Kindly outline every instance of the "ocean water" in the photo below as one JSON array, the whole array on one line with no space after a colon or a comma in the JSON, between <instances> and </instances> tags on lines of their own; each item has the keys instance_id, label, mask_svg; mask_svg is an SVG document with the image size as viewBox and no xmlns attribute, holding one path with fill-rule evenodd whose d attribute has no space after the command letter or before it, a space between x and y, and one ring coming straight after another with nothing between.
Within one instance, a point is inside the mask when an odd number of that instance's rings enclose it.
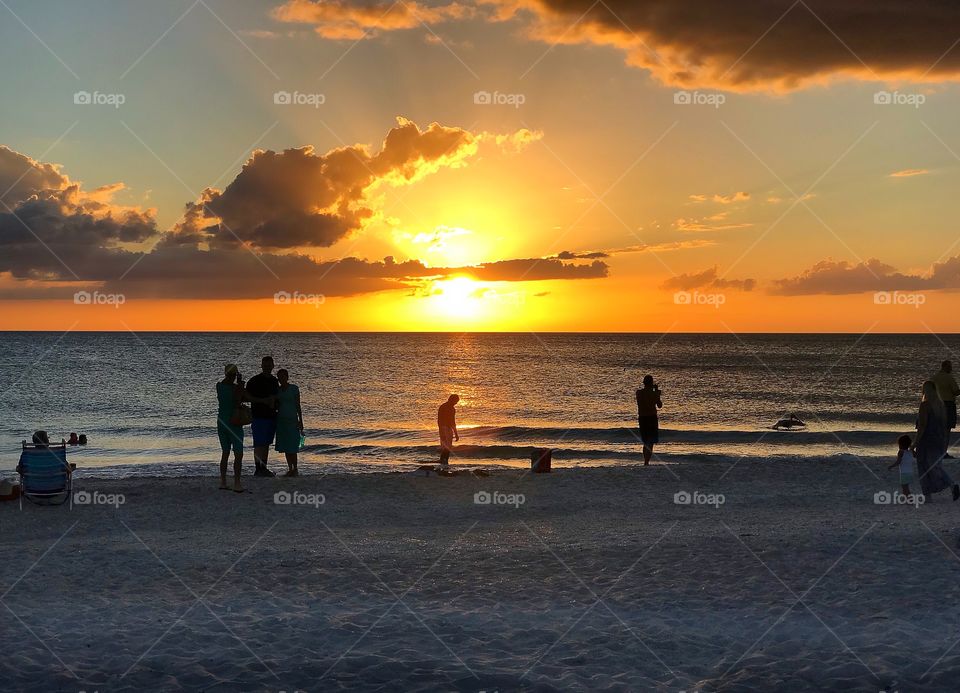
<instances>
[{"instance_id":1,"label":"ocean water","mask_svg":"<svg viewBox=\"0 0 960 693\"><path fill-rule=\"evenodd\" d=\"M474 466L528 466L530 446L554 448L555 466L635 464L640 457L634 392L644 373L652 373L662 388L661 443L656 452L665 459L704 458L730 462L746 457L823 458L840 462L892 456L897 435L913 430L921 384L945 359L960 353L960 336L911 335L479 334L30 333L0 332L0 470L15 468L20 442L41 427L55 440L74 432L88 434L90 445L71 450L70 461L103 475L163 475L213 472L218 459L215 386L226 362L238 362L245 378L256 374L261 355L271 354L301 388L308 442L300 461L303 472L405 470L437 459L436 410L450 392L460 393L461 443L451 461ZM791 411L809 423L806 431L774 432L770 425ZM246 462L253 467L248 428ZM274 468L283 467L280 455L273 453Z\"/></svg>"}]
</instances>

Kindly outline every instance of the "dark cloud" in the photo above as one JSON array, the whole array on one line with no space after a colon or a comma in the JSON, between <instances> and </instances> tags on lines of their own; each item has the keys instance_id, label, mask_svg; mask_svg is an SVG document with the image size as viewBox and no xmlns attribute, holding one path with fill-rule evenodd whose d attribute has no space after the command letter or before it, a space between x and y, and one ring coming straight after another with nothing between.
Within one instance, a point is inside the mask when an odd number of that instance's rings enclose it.
<instances>
[{"instance_id":1,"label":"dark cloud","mask_svg":"<svg viewBox=\"0 0 960 693\"><path fill-rule=\"evenodd\" d=\"M557 254L556 258L562 260L589 259L604 259L609 257L609 253L606 251L590 251L584 252L562 251Z\"/></svg>"},{"instance_id":2,"label":"dark cloud","mask_svg":"<svg viewBox=\"0 0 960 693\"><path fill-rule=\"evenodd\" d=\"M477 152L478 136L466 130L433 124L423 131L414 123L398 117L398 125L389 131L378 153L372 154L362 145L337 148L320 155L310 146L280 152L257 150L237 176L223 191L208 188L198 201L187 206L184 221L178 230L191 242L198 239L220 246L232 246L244 243L261 249L283 249L303 247L330 247L359 228L374 212L365 205L364 194L377 183L407 184L444 166L454 166Z\"/></svg>"},{"instance_id":3,"label":"dark cloud","mask_svg":"<svg viewBox=\"0 0 960 693\"><path fill-rule=\"evenodd\" d=\"M613 47L624 52L629 65L647 70L664 84L693 88L703 87L730 90L790 90L839 78L936 81L960 76L960 51L953 50L960 21L960 4L947 0L751 0L688 0L680 3L675 0L480 0L426 6L413 2L392 5L386 0L358 3L344 1L288 0L272 12L277 20L310 24L324 38L356 40L395 30L404 30L481 16L488 21L520 21L528 38L550 44L591 44Z\"/></svg>"},{"instance_id":4,"label":"dark cloud","mask_svg":"<svg viewBox=\"0 0 960 693\"><path fill-rule=\"evenodd\" d=\"M681 290L688 291L700 288L707 288L721 290L734 290L751 291L756 285L756 281L752 279L726 279L719 277L717 267L712 267L697 273L685 273L670 278L662 284L662 288L669 290Z\"/></svg>"},{"instance_id":5,"label":"dark cloud","mask_svg":"<svg viewBox=\"0 0 960 693\"><path fill-rule=\"evenodd\" d=\"M9 191L0 206L0 271L21 279L69 279L102 277L112 270L123 271L122 264L134 257L122 249L124 245L142 243L157 235L153 211L113 204L112 196L124 187L118 184L87 191L61 173L56 165L40 163L4 147L0 147L0 191Z\"/></svg>"},{"instance_id":6,"label":"dark cloud","mask_svg":"<svg viewBox=\"0 0 960 693\"><path fill-rule=\"evenodd\" d=\"M69 178L60 173L59 166L36 161L5 146L0 145L0 204L0 210L5 210L4 205L11 208L35 195L44 191L61 190L70 184Z\"/></svg>"},{"instance_id":7,"label":"dark cloud","mask_svg":"<svg viewBox=\"0 0 960 693\"><path fill-rule=\"evenodd\" d=\"M955 79L960 71L960 52L952 51L960 19L960 4L943 0L808 0L804 3L783 0L719 2L715 0L617 0L591 5L590 0L493 0L504 8L534 18L527 31L531 37L548 42L589 43L614 46L626 52L628 64L648 69L665 84L726 89L791 89L841 76L869 79Z\"/></svg>"},{"instance_id":8,"label":"dark cloud","mask_svg":"<svg viewBox=\"0 0 960 693\"><path fill-rule=\"evenodd\" d=\"M564 279L594 279L608 276L609 269L606 263L596 260L589 264L581 264L567 263L555 258L542 258L538 259L512 259L489 263L473 268L467 268L465 273L469 274L477 279L487 281L530 281ZM450 272L455 273L463 270L455 269Z\"/></svg>"},{"instance_id":9,"label":"dark cloud","mask_svg":"<svg viewBox=\"0 0 960 693\"><path fill-rule=\"evenodd\" d=\"M926 274L905 273L876 259L858 263L828 259L821 261L797 276L773 281L772 293L782 295L804 295L827 294L840 295L879 291L896 291L949 290L960 289L960 256L956 256L935 264Z\"/></svg>"},{"instance_id":10,"label":"dark cloud","mask_svg":"<svg viewBox=\"0 0 960 693\"><path fill-rule=\"evenodd\" d=\"M464 267L429 267L417 260L397 261L390 256L379 262L350 257L337 260L319 260L305 254L273 251L331 244L352 230L372 211L361 205L365 190L379 181L400 185L473 155L480 140L487 139L511 152L540 136L525 130L505 137L434 125L423 131L403 119L389 132L378 154L369 154L363 146L340 148L319 156L309 147L281 152L257 152L225 191L206 190L200 203L188 203L183 219L172 232L162 233L155 226L154 211L118 205L111 200L123 187L122 183L87 191L61 174L57 166L35 161L6 148L0 148L0 188L9 190L10 212L0 207L0 275L8 280L0 295L39 298L67 295L84 286L140 297L173 298L265 298L281 291L341 296L419 287L429 280L465 274L487 282L603 278L609 269L600 261L584 264L552 258L510 259Z\"/></svg>"}]
</instances>

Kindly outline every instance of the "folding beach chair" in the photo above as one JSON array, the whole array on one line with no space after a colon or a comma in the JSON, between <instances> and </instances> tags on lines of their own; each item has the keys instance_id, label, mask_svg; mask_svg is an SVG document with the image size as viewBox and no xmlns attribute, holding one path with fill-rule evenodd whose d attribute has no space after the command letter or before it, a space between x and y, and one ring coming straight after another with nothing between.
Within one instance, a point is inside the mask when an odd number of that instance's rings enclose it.
<instances>
[{"instance_id":1,"label":"folding beach chair","mask_svg":"<svg viewBox=\"0 0 960 693\"><path fill-rule=\"evenodd\" d=\"M21 483L21 497L25 497L32 502L42 505L61 505L70 498L72 487L71 469L67 461L65 444L56 444L48 446L29 444L24 441L18 467Z\"/></svg>"}]
</instances>

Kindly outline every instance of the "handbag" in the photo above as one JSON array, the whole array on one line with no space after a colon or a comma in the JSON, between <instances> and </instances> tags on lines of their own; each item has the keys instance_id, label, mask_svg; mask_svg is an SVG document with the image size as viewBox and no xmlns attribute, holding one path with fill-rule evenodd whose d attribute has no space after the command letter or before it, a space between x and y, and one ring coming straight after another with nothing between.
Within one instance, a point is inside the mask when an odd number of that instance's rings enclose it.
<instances>
[{"instance_id":1,"label":"handbag","mask_svg":"<svg viewBox=\"0 0 960 693\"><path fill-rule=\"evenodd\" d=\"M241 426L246 426L252 424L252 410L248 404L239 404L234 410L230 420L230 425Z\"/></svg>"}]
</instances>

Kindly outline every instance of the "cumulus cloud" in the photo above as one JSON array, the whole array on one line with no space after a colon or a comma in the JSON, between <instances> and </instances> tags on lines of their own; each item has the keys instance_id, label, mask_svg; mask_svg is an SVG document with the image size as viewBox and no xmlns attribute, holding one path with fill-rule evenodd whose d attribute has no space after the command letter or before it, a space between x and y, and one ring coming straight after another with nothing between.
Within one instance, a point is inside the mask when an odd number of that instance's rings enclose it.
<instances>
[{"instance_id":1,"label":"cumulus cloud","mask_svg":"<svg viewBox=\"0 0 960 693\"><path fill-rule=\"evenodd\" d=\"M960 256L955 256L942 262L935 263L927 273L903 272L890 265L873 258L857 263L827 259L817 263L797 276L774 281L771 293L782 295L804 295L827 294L840 295L879 291L890 291L951 290L960 289Z\"/></svg>"},{"instance_id":2,"label":"cumulus cloud","mask_svg":"<svg viewBox=\"0 0 960 693\"><path fill-rule=\"evenodd\" d=\"M178 235L170 242L205 243L220 247L231 247L241 244L267 250L331 246L360 229L374 214L366 199L368 193L378 185L408 185L443 168L457 168L476 154L481 142L491 141L503 151L517 152L540 135L525 129L505 135L482 132L476 134L461 128L443 126L435 122L422 131L414 122L400 117L375 154L364 145L340 147L319 155L311 145L279 152L256 150L235 179L223 190L206 189L198 200L188 205Z\"/></svg>"},{"instance_id":3,"label":"cumulus cloud","mask_svg":"<svg viewBox=\"0 0 960 693\"><path fill-rule=\"evenodd\" d=\"M753 278L745 279L726 279L718 276L718 270L716 266L697 273L685 273L672 277L663 283L661 288L669 290L678 290L689 291L701 288L707 288L721 290L733 290L750 291L756 286L756 282Z\"/></svg>"},{"instance_id":4,"label":"cumulus cloud","mask_svg":"<svg viewBox=\"0 0 960 693\"><path fill-rule=\"evenodd\" d=\"M359 40L373 37L383 32L412 29L426 25L433 25L452 20L461 20L474 16L477 7L468 3L452 2L444 4L427 5L411 0L396 3L386 0L358 3L347 0L289 0L272 11L273 18L282 22L307 24L312 25L316 33L324 38L336 40Z\"/></svg>"},{"instance_id":5,"label":"cumulus cloud","mask_svg":"<svg viewBox=\"0 0 960 693\"><path fill-rule=\"evenodd\" d=\"M157 233L153 211L113 203L113 196L124 188L120 182L88 191L62 173L57 165L39 162L5 147L0 147L0 191L5 191L0 206L0 273L9 273L17 279L82 278L85 274L99 272L130 253L125 248L152 239Z\"/></svg>"},{"instance_id":6,"label":"cumulus cloud","mask_svg":"<svg viewBox=\"0 0 960 693\"><path fill-rule=\"evenodd\" d=\"M60 172L60 167L54 164L41 163L0 144L0 202L12 207L41 192L61 190L70 185L69 179Z\"/></svg>"},{"instance_id":7,"label":"cumulus cloud","mask_svg":"<svg viewBox=\"0 0 960 693\"><path fill-rule=\"evenodd\" d=\"M445 167L456 167L478 151L477 137L467 130L433 124L423 131L413 122L399 117L397 126L390 130L377 153L373 155L364 144L341 147L319 155L311 145L279 152L257 149L235 178L224 190L206 189L198 201L188 205L180 231L188 243L201 239L214 245L230 247L241 243L264 249L308 247L329 247L358 229L373 213L365 201L366 192L377 184L406 185Z\"/></svg>"}]
</instances>

